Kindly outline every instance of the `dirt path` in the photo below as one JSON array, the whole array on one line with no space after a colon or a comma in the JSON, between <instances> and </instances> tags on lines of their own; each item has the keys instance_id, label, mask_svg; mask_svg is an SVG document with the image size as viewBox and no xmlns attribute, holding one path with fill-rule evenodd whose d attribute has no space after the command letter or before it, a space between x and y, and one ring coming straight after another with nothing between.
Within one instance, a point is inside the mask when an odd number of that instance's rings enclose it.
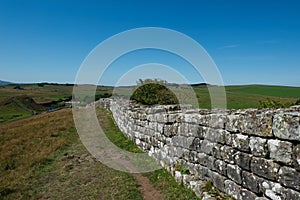
<instances>
[{"instance_id":1,"label":"dirt path","mask_svg":"<svg viewBox=\"0 0 300 200\"><path fill-rule=\"evenodd\" d=\"M133 175L135 178L139 186L139 189L142 195L144 200L163 200L163 197L161 193L151 185L149 179L138 173L134 173Z\"/></svg>"}]
</instances>

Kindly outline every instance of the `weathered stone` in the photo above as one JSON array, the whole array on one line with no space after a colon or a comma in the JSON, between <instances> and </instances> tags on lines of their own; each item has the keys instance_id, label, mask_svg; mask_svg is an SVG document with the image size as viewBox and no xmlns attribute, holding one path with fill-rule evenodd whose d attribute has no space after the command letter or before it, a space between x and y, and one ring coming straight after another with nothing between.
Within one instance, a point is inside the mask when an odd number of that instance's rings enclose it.
<instances>
[{"instance_id":1,"label":"weathered stone","mask_svg":"<svg viewBox=\"0 0 300 200\"><path fill-rule=\"evenodd\" d=\"M279 173L279 182L288 187L293 188L299 190L300 190L300 172L299 172L294 169L289 167L284 166L280 168Z\"/></svg>"},{"instance_id":2,"label":"weathered stone","mask_svg":"<svg viewBox=\"0 0 300 200\"><path fill-rule=\"evenodd\" d=\"M199 168L200 174L200 178L203 179L211 179L211 175L212 171L208 169L209 168L200 165Z\"/></svg>"},{"instance_id":3,"label":"weathered stone","mask_svg":"<svg viewBox=\"0 0 300 200\"><path fill-rule=\"evenodd\" d=\"M247 188L256 193L259 193L258 179L259 178L252 173L246 172L247 171L242 171L242 186Z\"/></svg>"},{"instance_id":4,"label":"weathered stone","mask_svg":"<svg viewBox=\"0 0 300 200\"><path fill-rule=\"evenodd\" d=\"M264 137L271 137L273 136L272 129L272 119L273 113L272 111L268 111L260 112L259 110L255 109L247 109L246 111L245 109L245 114L241 114L239 117L239 129L241 133L246 133Z\"/></svg>"},{"instance_id":5,"label":"weathered stone","mask_svg":"<svg viewBox=\"0 0 300 200\"><path fill-rule=\"evenodd\" d=\"M204 139L201 145L201 152L203 152L207 154L212 155L212 151L213 147L215 144L216 143L213 143L205 139Z\"/></svg>"},{"instance_id":6,"label":"weathered stone","mask_svg":"<svg viewBox=\"0 0 300 200\"><path fill-rule=\"evenodd\" d=\"M238 123L239 118L239 115L231 114L230 114L226 116L226 121L225 128L227 131L234 132L238 132L239 128L238 127L239 121Z\"/></svg>"},{"instance_id":7,"label":"weathered stone","mask_svg":"<svg viewBox=\"0 0 300 200\"><path fill-rule=\"evenodd\" d=\"M226 176L227 172L227 166L226 162L225 162L221 160L216 160L214 164L215 164L214 167L216 170L216 171L225 176Z\"/></svg>"},{"instance_id":8,"label":"weathered stone","mask_svg":"<svg viewBox=\"0 0 300 200\"><path fill-rule=\"evenodd\" d=\"M232 146L233 142L232 135L230 132L226 131L224 133L225 143L226 145L231 146Z\"/></svg>"},{"instance_id":9,"label":"weathered stone","mask_svg":"<svg viewBox=\"0 0 300 200\"><path fill-rule=\"evenodd\" d=\"M177 134L183 136L188 137L189 135L189 124L187 123L180 123L180 125L178 127L178 133L180 134Z\"/></svg>"},{"instance_id":10,"label":"weathered stone","mask_svg":"<svg viewBox=\"0 0 300 200\"><path fill-rule=\"evenodd\" d=\"M212 172L211 174L211 178L214 186L220 190L220 191L224 192L225 190L225 185L224 183L226 179L225 177L215 172Z\"/></svg>"},{"instance_id":11,"label":"weathered stone","mask_svg":"<svg viewBox=\"0 0 300 200\"><path fill-rule=\"evenodd\" d=\"M207 154L203 153L198 153L197 156L198 156L198 160L201 165L207 166L207 161L209 156Z\"/></svg>"},{"instance_id":12,"label":"weathered stone","mask_svg":"<svg viewBox=\"0 0 300 200\"><path fill-rule=\"evenodd\" d=\"M263 138L257 137L250 137L249 145L250 147L251 152L254 156L265 157L267 154L268 156L267 141L267 140Z\"/></svg>"},{"instance_id":13,"label":"weathered stone","mask_svg":"<svg viewBox=\"0 0 300 200\"><path fill-rule=\"evenodd\" d=\"M243 169L250 170L250 166L252 157L252 155L246 153L240 152L236 152L234 156L234 163L235 163Z\"/></svg>"},{"instance_id":14,"label":"weathered stone","mask_svg":"<svg viewBox=\"0 0 300 200\"><path fill-rule=\"evenodd\" d=\"M163 134L168 137L177 135L178 133L178 124L166 125L165 123L163 130Z\"/></svg>"},{"instance_id":15,"label":"weathered stone","mask_svg":"<svg viewBox=\"0 0 300 200\"><path fill-rule=\"evenodd\" d=\"M212 156L208 156L207 161L207 167L211 170L215 170L215 166L214 163L216 159Z\"/></svg>"},{"instance_id":16,"label":"weathered stone","mask_svg":"<svg viewBox=\"0 0 300 200\"><path fill-rule=\"evenodd\" d=\"M209 129L208 127L203 126L199 125L201 126L198 126L197 133L197 137L201 138L199 139L204 139L206 136Z\"/></svg>"},{"instance_id":17,"label":"weathered stone","mask_svg":"<svg viewBox=\"0 0 300 200\"><path fill-rule=\"evenodd\" d=\"M175 177L174 175L175 180L177 183L181 183L182 181L182 175L179 171L175 171Z\"/></svg>"},{"instance_id":18,"label":"weathered stone","mask_svg":"<svg viewBox=\"0 0 300 200\"><path fill-rule=\"evenodd\" d=\"M282 139L293 140L295 140L300 141L300 124L299 126L300 120L300 113L298 112L292 112L288 113L281 113L277 114L274 116L273 125L273 131L275 136Z\"/></svg>"},{"instance_id":19,"label":"weathered stone","mask_svg":"<svg viewBox=\"0 0 300 200\"><path fill-rule=\"evenodd\" d=\"M209 125L208 126L213 128L220 129L224 129L225 127L226 119L225 115L221 114L210 114L209 116L208 114L209 122L208 120Z\"/></svg>"},{"instance_id":20,"label":"weathered stone","mask_svg":"<svg viewBox=\"0 0 300 200\"><path fill-rule=\"evenodd\" d=\"M300 171L300 144L296 144L298 145L294 146L293 150L293 154L292 156L293 160L293 164L298 171Z\"/></svg>"},{"instance_id":21,"label":"weathered stone","mask_svg":"<svg viewBox=\"0 0 300 200\"><path fill-rule=\"evenodd\" d=\"M240 193L241 187L234 182L230 180L226 180L225 183L225 192L230 195L236 199L240 199Z\"/></svg>"},{"instance_id":22,"label":"weathered stone","mask_svg":"<svg viewBox=\"0 0 300 200\"><path fill-rule=\"evenodd\" d=\"M237 151L234 149L230 147L226 146L224 146L224 151L222 153L222 159L227 162L233 164L235 161L235 155Z\"/></svg>"},{"instance_id":23,"label":"weathered stone","mask_svg":"<svg viewBox=\"0 0 300 200\"><path fill-rule=\"evenodd\" d=\"M237 149L242 151L249 152L250 148L249 147L249 137L247 135L237 134L233 134L232 137L233 144L232 146Z\"/></svg>"},{"instance_id":24,"label":"weathered stone","mask_svg":"<svg viewBox=\"0 0 300 200\"><path fill-rule=\"evenodd\" d=\"M194 137L199 137L198 133L199 125L197 124L189 124L188 127L188 135Z\"/></svg>"},{"instance_id":25,"label":"weathered stone","mask_svg":"<svg viewBox=\"0 0 300 200\"><path fill-rule=\"evenodd\" d=\"M186 137L182 136L175 136L173 137L172 138L172 142L174 146L178 146L183 147L184 145L185 139L186 141Z\"/></svg>"},{"instance_id":26,"label":"weathered stone","mask_svg":"<svg viewBox=\"0 0 300 200\"><path fill-rule=\"evenodd\" d=\"M251 168L252 172L253 172L258 175L269 179L272 180L276 180L278 177L279 166L280 167L277 163L275 163L271 160L269 160L262 158L253 157L251 163Z\"/></svg>"},{"instance_id":27,"label":"weathered stone","mask_svg":"<svg viewBox=\"0 0 300 200\"><path fill-rule=\"evenodd\" d=\"M224 150L224 146L219 144L215 144L217 145L214 145L212 150L212 154L215 158L220 159L222 158L222 153Z\"/></svg>"},{"instance_id":28,"label":"weathered stone","mask_svg":"<svg viewBox=\"0 0 300 200\"><path fill-rule=\"evenodd\" d=\"M264 195L268 197L272 200L283 200L283 187L278 183L276 183L266 180L260 183L261 192L262 190L264 194Z\"/></svg>"},{"instance_id":29,"label":"weathered stone","mask_svg":"<svg viewBox=\"0 0 300 200\"><path fill-rule=\"evenodd\" d=\"M189 149L199 152L201 152L201 148L202 146L203 140L198 139L200 138L195 138L189 148Z\"/></svg>"},{"instance_id":30,"label":"weathered stone","mask_svg":"<svg viewBox=\"0 0 300 200\"><path fill-rule=\"evenodd\" d=\"M198 153L195 151L189 151L189 161L193 163L199 163Z\"/></svg>"},{"instance_id":31,"label":"weathered stone","mask_svg":"<svg viewBox=\"0 0 300 200\"><path fill-rule=\"evenodd\" d=\"M283 193L284 199L291 200L299 200L300 198L300 193L291 189L284 189Z\"/></svg>"},{"instance_id":32,"label":"weathered stone","mask_svg":"<svg viewBox=\"0 0 300 200\"><path fill-rule=\"evenodd\" d=\"M292 150L292 143L286 141L274 140L268 140L268 146L270 153L270 158L276 161L282 162L286 164L290 164L292 162L292 158L291 154Z\"/></svg>"},{"instance_id":33,"label":"weathered stone","mask_svg":"<svg viewBox=\"0 0 300 200\"><path fill-rule=\"evenodd\" d=\"M206 192L202 192L204 193L200 195L203 196L202 199L203 200L217 200L217 198L212 196Z\"/></svg>"},{"instance_id":34,"label":"weathered stone","mask_svg":"<svg viewBox=\"0 0 300 200\"><path fill-rule=\"evenodd\" d=\"M243 183L242 182L241 174L242 172L241 168L237 167L239 166L228 164L227 167L227 176L232 180L239 184Z\"/></svg>"},{"instance_id":35,"label":"weathered stone","mask_svg":"<svg viewBox=\"0 0 300 200\"><path fill-rule=\"evenodd\" d=\"M257 195L250 191L246 189L241 189L240 192L240 200L255 200L257 196Z\"/></svg>"},{"instance_id":36,"label":"weathered stone","mask_svg":"<svg viewBox=\"0 0 300 200\"><path fill-rule=\"evenodd\" d=\"M225 142L225 133L226 131L224 130L212 128L209 128L206 133L205 138L211 141L212 142L216 143L220 143L224 144Z\"/></svg>"},{"instance_id":37,"label":"weathered stone","mask_svg":"<svg viewBox=\"0 0 300 200\"><path fill-rule=\"evenodd\" d=\"M183 114L181 118L182 122L184 122L198 124L199 124L200 120L200 116L201 117L198 113L186 113L184 116Z\"/></svg>"}]
</instances>

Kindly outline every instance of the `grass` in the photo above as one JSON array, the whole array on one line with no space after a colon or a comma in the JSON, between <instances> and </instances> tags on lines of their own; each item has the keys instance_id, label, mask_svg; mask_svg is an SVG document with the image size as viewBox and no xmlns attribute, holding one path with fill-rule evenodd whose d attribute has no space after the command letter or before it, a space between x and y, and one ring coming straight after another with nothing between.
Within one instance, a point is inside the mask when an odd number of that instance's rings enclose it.
<instances>
[{"instance_id":1,"label":"grass","mask_svg":"<svg viewBox=\"0 0 300 200\"><path fill-rule=\"evenodd\" d=\"M290 103L295 103L300 97L300 87L275 86L255 85L247 85L243 86L225 86L227 102L227 108L231 109L254 108L261 108L260 102L269 99L278 101L283 104ZM210 98L208 90L206 86L195 86L194 90L198 98L200 108L211 108L210 102Z\"/></svg>"},{"instance_id":2,"label":"grass","mask_svg":"<svg viewBox=\"0 0 300 200\"><path fill-rule=\"evenodd\" d=\"M200 199L190 190L183 187L185 186L178 184L170 173L163 169L152 172L142 174L149 178L152 185L163 194L164 198L170 200L177 199L181 200L186 199L192 200L193 199ZM99 119L101 123L101 127L105 133L112 142L119 147L132 152L141 152L132 141L128 140L122 133L114 123L111 113L105 109L99 108L97 113Z\"/></svg>"},{"instance_id":3,"label":"grass","mask_svg":"<svg viewBox=\"0 0 300 200\"><path fill-rule=\"evenodd\" d=\"M64 109L59 111L30 117L16 121L0 125L0 198L3 199L109 199L142 199L133 175L113 170L98 162L93 159L81 143L74 127L71 110Z\"/></svg>"},{"instance_id":4,"label":"grass","mask_svg":"<svg viewBox=\"0 0 300 200\"><path fill-rule=\"evenodd\" d=\"M24 96L19 96L11 97L7 99L4 101L0 102L0 123L8 122L9 121L20 119L25 117L30 116L36 113L42 112L46 110L42 105L37 104L28 96L22 95Z\"/></svg>"},{"instance_id":5,"label":"grass","mask_svg":"<svg viewBox=\"0 0 300 200\"><path fill-rule=\"evenodd\" d=\"M115 171L92 158L81 143L74 127L71 110L65 109L54 112L38 115L0 125L0 199L98 199L142 199L137 182L132 175L124 172ZM144 175L149 178L154 187L161 191L165 199L197 199L194 193L175 182L174 178L166 170L158 170ZM103 129L107 135L115 144L124 149L134 152L140 151L132 142L123 136L119 129L115 126L110 112L100 109L97 113Z\"/></svg>"},{"instance_id":6,"label":"grass","mask_svg":"<svg viewBox=\"0 0 300 200\"><path fill-rule=\"evenodd\" d=\"M32 113L28 111L22 109L12 104L10 104L6 105L0 106L0 124L6 122L23 118L27 117L32 115Z\"/></svg>"}]
</instances>

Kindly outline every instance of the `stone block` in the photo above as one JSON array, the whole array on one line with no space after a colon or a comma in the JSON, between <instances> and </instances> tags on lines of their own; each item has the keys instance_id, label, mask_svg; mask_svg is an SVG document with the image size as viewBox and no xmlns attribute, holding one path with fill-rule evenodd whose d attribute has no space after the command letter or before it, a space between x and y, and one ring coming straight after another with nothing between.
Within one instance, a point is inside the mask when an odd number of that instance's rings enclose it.
<instances>
[{"instance_id":1,"label":"stone block","mask_svg":"<svg viewBox=\"0 0 300 200\"><path fill-rule=\"evenodd\" d=\"M225 176L226 176L227 172L227 166L226 162L225 162L221 160L216 160L214 164L214 167L216 171Z\"/></svg>"},{"instance_id":2,"label":"stone block","mask_svg":"<svg viewBox=\"0 0 300 200\"><path fill-rule=\"evenodd\" d=\"M235 155L237 152L238 151L230 147L226 146L224 146L224 151L222 153L222 159L227 162L233 164L234 164L235 160Z\"/></svg>"},{"instance_id":3,"label":"stone block","mask_svg":"<svg viewBox=\"0 0 300 200\"><path fill-rule=\"evenodd\" d=\"M250 149L249 144L249 136L240 134L233 134L232 137L232 142L233 142L232 146L237 149L245 152L249 152Z\"/></svg>"},{"instance_id":4,"label":"stone block","mask_svg":"<svg viewBox=\"0 0 300 200\"><path fill-rule=\"evenodd\" d=\"M252 192L259 193L259 187L258 182L259 178L255 175L252 173L250 173L246 171L242 171L242 186L251 190Z\"/></svg>"},{"instance_id":5,"label":"stone block","mask_svg":"<svg viewBox=\"0 0 300 200\"><path fill-rule=\"evenodd\" d=\"M292 143L286 141L274 140L268 140L268 147L270 154L270 158L276 161L282 162L286 164L291 164L292 160Z\"/></svg>"},{"instance_id":6,"label":"stone block","mask_svg":"<svg viewBox=\"0 0 300 200\"><path fill-rule=\"evenodd\" d=\"M241 189L240 192L240 200L255 200L257 196L257 195L250 191L246 189Z\"/></svg>"},{"instance_id":7,"label":"stone block","mask_svg":"<svg viewBox=\"0 0 300 200\"><path fill-rule=\"evenodd\" d=\"M251 171L256 174L263 177L267 178L271 180L277 180L278 176L279 167L281 167L276 163L275 163L271 160L269 160L262 158L253 157L251 163Z\"/></svg>"},{"instance_id":8,"label":"stone block","mask_svg":"<svg viewBox=\"0 0 300 200\"><path fill-rule=\"evenodd\" d=\"M241 187L234 182L230 180L226 180L225 183L225 192L229 195L235 198L236 199L240 199L240 195Z\"/></svg>"},{"instance_id":9,"label":"stone block","mask_svg":"<svg viewBox=\"0 0 300 200\"><path fill-rule=\"evenodd\" d=\"M211 170L215 170L215 167L214 163L216 159L212 156L208 156L207 161L207 168Z\"/></svg>"},{"instance_id":10,"label":"stone block","mask_svg":"<svg viewBox=\"0 0 300 200\"><path fill-rule=\"evenodd\" d=\"M217 144L215 145L214 145L212 150L212 154L215 158L220 159L222 158L222 154L224 150L224 149L223 145Z\"/></svg>"},{"instance_id":11,"label":"stone block","mask_svg":"<svg viewBox=\"0 0 300 200\"><path fill-rule=\"evenodd\" d=\"M293 164L298 171L300 171L300 144L298 144L294 146L292 154Z\"/></svg>"},{"instance_id":12,"label":"stone block","mask_svg":"<svg viewBox=\"0 0 300 200\"><path fill-rule=\"evenodd\" d=\"M251 153L255 156L262 157L266 157L264 156L268 155L267 140L263 138L257 137L250 137L249 145L250 147Z\"/></svg>"},{"instance_id":13,"label":"stone block","mask_svg":"<svg viewBox=\"0 0 300 200\"><path fill-rule=\"evenodd\" d=\"M278 183L273 182L266 180L262 181L264 182L260 182L260 189L264 194L264 195L272 200L283 200L283 193L284 188Z\"/></svg>"},{"instance_id":14,"label":"stone block","mask_svg":"<svg viewBox=\"0 0 300 200\"><path fill-rule=\"evenodd\" d=\"M197 154L198 158L199 164L206 166L207 166L207 161L209 156L207 154L203 153L199 153Z\"/></svg>"},{"instance_id":15,"label":"stone block","mask_svg":"<svg viewBox=\"0 0 300 200\"><path fill-rule=\"evenodd\" d=\"M288 187L293 188L297 190L300 190L300 172L299 172L294 169L289 167L284 166L280 168L279 173L279 182Z\"/></svg>"},{"instance_id":16,"label":"stone block","mask_svg":"<svg viewBox=\"0 0 300 200\"><path fill-rule=\"evenodd\" d=\"M243 183L242 182L242 178L241 174L242 172L241 168L236 165L234 165L228 164L227 167L227 176L232 180L239 184Z\"/></svg>"},{"instance_id":17,"label":"stone block","mask_svg":"<svg viewBox=\"0 0 300 200\"><path fill-rule=\"evenodd\" d=\"M223 192L225 191L225 185L224 183L226 179L225 177L215 172L212 172L211 175L211 179L214 186L219 190Z\"/></svg>"},{"instance_id":18,"label":"stone block","mask_svg":"<svg viewBox=\"0 0 300 200\"><path fill-rule=\"evenodd\" d=\"M234 161L237 165L243 169L248 170L250 170L251 160L253 156L250 154L245 153L241 152L236 152L234 156Z\"/></svg>"},{"instance_id":19,"label":"stone block","mask_svg":"<svg viewBox=\"0 0 300 200\"><path fill-rule=\"evenodd\" d=\"M190 149L198 152L201 152L201 148L202 146L203 140L198 139L200 138L195 138L190 146Z\"/></svg>"},{"instance_id":20,"label":"stone block","mask_svg":"<svg viewBox=\"0 0 300 200\"><path fill-rule=\"evenodd\" d=\"M205 138L211 141L211 142L225 144L225 133L226 131L221 129L209 128L208 128L207 132L205 136L206 136Z\"/></svg>"},{"instance_id":21,"label":"stone block","mask_svg":"<svg viewBox=\"0 0 300 200\"><path fill-rule=\"evenodd\" d=\"M299 200L300 198L300 193L294 190L287 188L285 189L284 189L283 193L284 199L291 200Z\"/></svg>"},{"instance_id":22,"label":"stone block","mask_svg":"<svg viewBox=\"0 0 300 200\"><path fill-rule=\"evenodd\" d=\"M197 136L195 136L201 139L207 138L206 137L207 133L209 129L208 127L203 126L199 125L197 129Z\"/></svg>"},{"instance_id":23,"label":"stone block","mask_svg":"<svg viewBox=\"0 0 300 200\"><path fill-rule=\"evenodd\" d=\"M212 155L212 150L215 144L216 143L213 143L205 139L204 139L201 145L201 152L203 152L207 154Z\"/></svg>"},{"instance_id":24,"label":"stone block","mask_svg":"<svg viewBox=\"0 0 300 200\"><path fill-rule=\"evenodd\" d=\"M281 113L274 115L273 124L273 131L275 136L282 139L293 140L300 141L300 112L289 112L285 113Z\"/></svg>"},{"instance_id":25,"label":"stone block","mask_svg":"<svg viewBox=\"0 0 300 200\"><path fill-rule=\"evenodd\" d=\"M170 125L164 124L163 130L163 134L168 137L174 136L178 134L178 124L174 124Z\"/></svg>"},{"instance_id":26,"label":"stone block","mask_svg":"<svg viewBox=\"0 0 300 200\"><path fill-rule=\"evenodd\" d=\"M239 121L239 115L237 114L229 114L227 115L226 116L226 120L225 129L230 132L238 132L239 128L238 126L239 122L238 119Z\"/></svg>"}]
</instances>

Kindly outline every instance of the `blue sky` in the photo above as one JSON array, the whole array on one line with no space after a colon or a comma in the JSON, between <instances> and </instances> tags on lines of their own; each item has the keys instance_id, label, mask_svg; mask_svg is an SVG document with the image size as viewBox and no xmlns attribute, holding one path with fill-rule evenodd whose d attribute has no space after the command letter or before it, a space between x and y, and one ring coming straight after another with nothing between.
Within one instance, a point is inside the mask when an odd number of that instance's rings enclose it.
<instances>
[{"instance_id":1,"label":"blue sky","mask_svg":"<svg viewBox=\"0 0 300 200\"><path fill-rule=\"evenodd\" d=\"M19 82L49 82L70 83L74 82L78 69L85 58L94 47L104 40L118 33L129 29L143 27L162 27L172 29L184 33L197 41L205 48L217 65L226 85L251 84L262 84L300 86L300 1L232 1L228 0L182 1L153 1L82 1L42 0L36 1L26 0L21 1L9 0L0 2L0 80ZM150 62L156 62L173 66L185 76L190 83L202 82L201 77L195 75L191 67L186 62L164 52L151 50L132 53L117 60L102 80L102 84L113 85L124 72L137 65ZM121 70L120 66L125 66Z\"/></svg>"}]
</instances>

